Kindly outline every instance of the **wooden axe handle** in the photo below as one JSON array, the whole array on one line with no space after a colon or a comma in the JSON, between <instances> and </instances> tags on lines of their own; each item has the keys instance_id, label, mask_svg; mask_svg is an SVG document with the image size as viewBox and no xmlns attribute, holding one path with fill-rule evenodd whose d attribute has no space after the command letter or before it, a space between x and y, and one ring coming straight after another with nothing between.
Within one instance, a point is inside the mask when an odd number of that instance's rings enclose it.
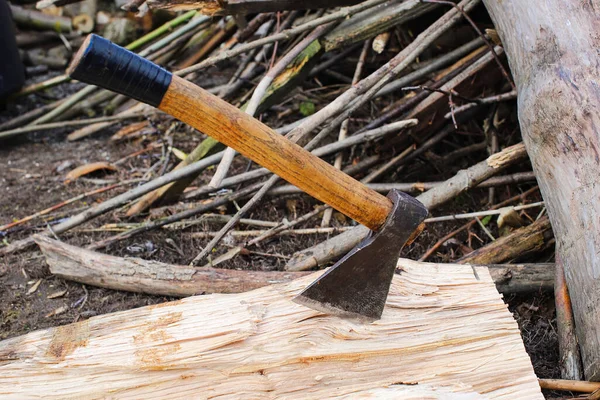
<instances>
[{"instance_id":1,"label":"wooden axe handle","mask_svg":"<svg viewBox=\"0 0 600 400\"><path fill-rule=\"evenodd\" d=\"M156 107L241 153L311 195L373 230L383 225L392 209L392 203L388 198L374 191L275 132L261 122L188 81L176 76L172 76L169 72L145 59L96 35L89 35L68 69L68 74L74 79L115 91Z\"/></svg>"}]
</instances>

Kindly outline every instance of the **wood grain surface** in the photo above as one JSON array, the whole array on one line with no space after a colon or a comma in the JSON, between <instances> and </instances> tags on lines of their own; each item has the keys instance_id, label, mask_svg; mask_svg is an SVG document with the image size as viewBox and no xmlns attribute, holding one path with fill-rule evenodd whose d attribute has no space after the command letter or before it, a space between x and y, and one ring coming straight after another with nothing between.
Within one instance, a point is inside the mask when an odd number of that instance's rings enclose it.
<instances>
[{"instance_id":1,"label":"wood grain surface","mask_svg":"<svg viewBox=\"0 0 600 400\"><path fill-rule=\"evenodd\" d=\"M382 319L368 325L327 315L294 303L290 300L322 272L318 272L291 282L269 286L241 294L195 296L176 301L95 317L73 324L42 330L0 342L0 395L6 398L81 399L327 399L544 399L515 321L485 268L476 268L477 276L470 265L441 265L400 259L398 265L402 272L394 277Z\"/></svg>"}]
</instances>

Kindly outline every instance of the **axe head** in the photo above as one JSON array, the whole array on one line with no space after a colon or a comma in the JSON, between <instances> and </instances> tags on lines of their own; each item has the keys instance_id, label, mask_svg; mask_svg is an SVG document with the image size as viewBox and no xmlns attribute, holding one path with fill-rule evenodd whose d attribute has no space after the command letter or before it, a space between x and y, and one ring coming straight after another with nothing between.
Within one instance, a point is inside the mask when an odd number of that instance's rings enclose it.
<instances>
[{"instance_id":1,"label":"axe head","mask_svg":"<svg viewBox=\"0 0 600 400\"><path fill-rule=\"evenodd\" d=\"M333 266L292 300L293 301L319 311L343 317L357 319L368 322L380 319L383 311L400 252L408 240L413 238L413 233L420 227L428 212L425 206L413 197L404 193L392 190L388 195L394 206L385 223L377 232L373 232Z\"/></svg>"}]
</instances>

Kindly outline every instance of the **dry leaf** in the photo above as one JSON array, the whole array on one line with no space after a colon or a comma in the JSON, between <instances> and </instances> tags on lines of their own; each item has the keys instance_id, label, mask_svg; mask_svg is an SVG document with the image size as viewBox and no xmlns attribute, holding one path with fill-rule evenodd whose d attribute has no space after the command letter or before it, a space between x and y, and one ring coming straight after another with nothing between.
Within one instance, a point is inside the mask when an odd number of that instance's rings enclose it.
<instances>
[{"instance_id":1,"label":"dry leaf","mask_svg":"<svg viewBox=\"0 0 600 400\"><path fill-rule=\"evenodd\" d=\"M27 291L26 295L30 295L36 292L40 285L42 281L42 279L40 279L36 281L31 288Z\"/></svg>"},{"instance_id":2,"label":"dry leaf","mask_svg":"<svg viewBox=\"0 0 600 400\"><path fill-rule=\"evenodd\" d=\"M347 221L347 217L343 214L338 212L334 212L333 216L335 220L339 222L341 224L345 224Z\"/></svg>"},{"instance_id":3,"label":"dry leaf","mask_svg":"<svg viewBox=\"0 0 600 400\"><path fill-rule=\"evenodd\" d=\"M292 219L295 219L297 215L297 208L298 200L294 199L290 199L286 200L286 207L289 214L290 215L292 216Z\"/></svg>"},{"instance_id":4,"label":"dry leaf","mask_svg":"<svg viewBox=\"0 0 600 400\"><path fill-rule=\"evenodd\" d=\"M117 171L117 167L106 162L94 162L96 163L85 164L74 169L67 174L65 178L65 183L67 184L74 180L78 179L82 176L98 171L103 170Z\"/></svg>"},{"instance_id":5,"label":"dry leaf","mask_svg":"<svg viewBox=\"0 0 600 400\"><path fill-rule=\"evenodd\" d=\"M65 290L58 291L48 295L47 298L48 299L53 299L58 298L64 296L67 292L66 288Z\"/></svg>"},{"instance_id":6,"label":"dry leaf","mask_svg":"<svg viewBox=\"0 0 600 400\"><path fill-rule=\"evenodd\" d=\"M70 308L67 306L62 306L58 308L45 315L46 318L48 318L65 313Z\"/></svg>"},{"instance_id":7,"label":"dry leaf","mask_svg":"<svg viewBox=\"0 0 600 400\"><path fill-rule=\"evenodd\" d=\"M110 141L112 142L126 139L129 136L134 135L141 130L149 126L149 122L148 120L140 122L131 124L126 126L122 128L113 135L111 136Z\"/></svg>"}]
</instances>

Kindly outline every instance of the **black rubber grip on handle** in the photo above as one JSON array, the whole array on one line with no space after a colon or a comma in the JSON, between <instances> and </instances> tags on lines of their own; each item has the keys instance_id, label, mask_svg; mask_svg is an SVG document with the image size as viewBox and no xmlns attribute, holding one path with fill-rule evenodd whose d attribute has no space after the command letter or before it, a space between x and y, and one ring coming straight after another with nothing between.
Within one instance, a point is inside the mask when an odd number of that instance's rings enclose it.
<instances>
[{"instance_id":1,"label":"black rubber grip on handle","mask_svg":"<svg viewBox=\"0 0 600 400\"><path fill-rule=\"evenodd\" d=\"M158 107L171 82L172 74L164 69L132 52L117 45L102 37L91 34L77 54L67 72L70 77L79 81L98 86L130 97L153 106Z\"/></svg>"}]
</instances>

